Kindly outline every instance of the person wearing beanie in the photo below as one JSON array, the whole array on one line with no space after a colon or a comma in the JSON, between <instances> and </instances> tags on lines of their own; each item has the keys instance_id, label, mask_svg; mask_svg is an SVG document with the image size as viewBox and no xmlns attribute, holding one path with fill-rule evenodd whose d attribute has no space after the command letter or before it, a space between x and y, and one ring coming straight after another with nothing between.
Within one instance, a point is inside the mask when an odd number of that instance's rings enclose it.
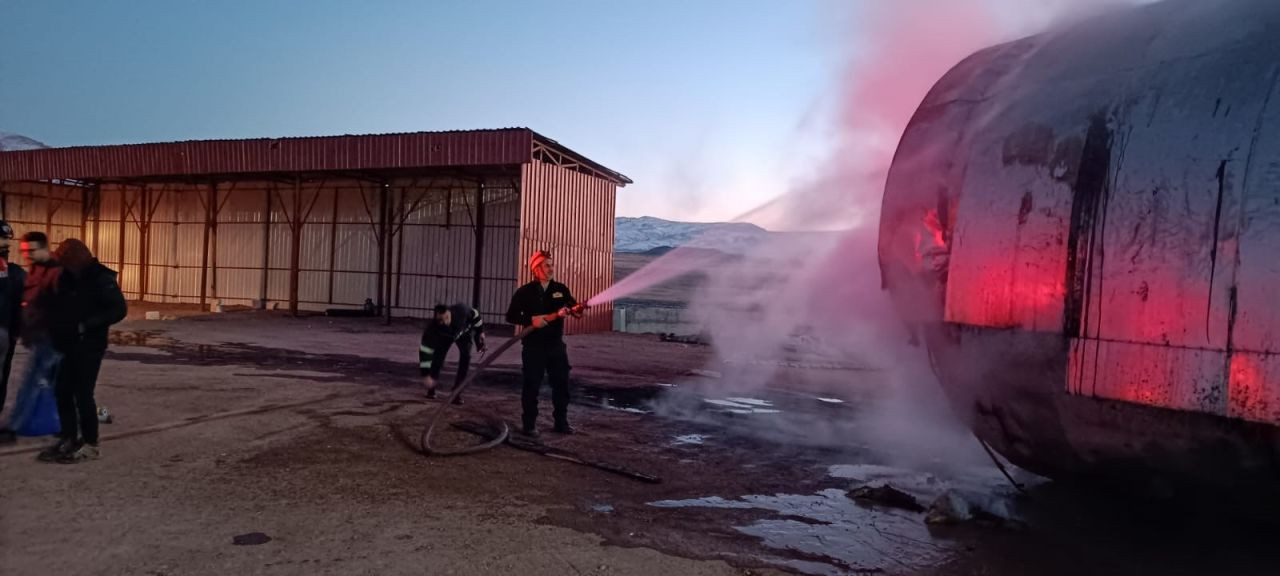
<instances>
[{"instance_id":1,"label":"person wearing beanie","mask_svg":"<svg viewBox=\"0 0 1280 576\"><path fill-rule=\"evenodd\" d=\"M568 315L581 316L581 311L575 311L576 302L568 287L554 280L554 260L549 252L540 250L534 253L528 262L535 279L517 289L512 298L506 317L508 322L531 332L524 336L522 343L523 384L522 389L522 431L529 436L537 436L538 398L544 377L548 377L551 386L554 424L553 432L571 434L575 431L568 421L567 412L569 401L569 374L571 369L563 336L564 317Z\"/></svg>"}]
</instances>

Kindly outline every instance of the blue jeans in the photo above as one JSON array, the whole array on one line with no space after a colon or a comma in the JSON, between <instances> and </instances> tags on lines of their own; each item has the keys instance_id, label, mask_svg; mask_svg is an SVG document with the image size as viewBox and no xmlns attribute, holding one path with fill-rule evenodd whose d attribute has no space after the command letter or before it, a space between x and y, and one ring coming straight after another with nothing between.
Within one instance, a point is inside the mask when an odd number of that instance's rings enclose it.
<instances>
[{"instance_id":1,"label":"blue jeans","mask_svg":"<svg viewBox=\"0 0 1280 576\"><path fill-rule=\"evenodd\" d=\"M10 429L21 432L35 414L37 394L53 389L56 372L62 357L60 353L53 348L52 343L46 341L32 344L29 348L30 352L15 402L14 410L9 425Z\"/></svg>"}]
</instances>

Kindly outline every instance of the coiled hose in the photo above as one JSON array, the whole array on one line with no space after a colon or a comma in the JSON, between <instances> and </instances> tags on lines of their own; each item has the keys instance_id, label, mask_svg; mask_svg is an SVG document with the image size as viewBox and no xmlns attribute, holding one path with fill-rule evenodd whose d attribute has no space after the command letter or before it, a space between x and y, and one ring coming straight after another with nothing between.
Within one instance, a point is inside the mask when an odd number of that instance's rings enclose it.
<instances>
[{"instance_id":1,"label":"coiled hose","mask_svg":"<svg viewBox=\"0 0 1280 576\"><path fill-rule=\"evenodd\" d=\"M495 447L506 441L510 433L509 425L503 419L490 417L489 421L498 430L498 434L492 439L481 444L459 448L439 448L431 445L431 438L443 415L466 388L498 358L517 342L538 329L536 326L528 326L497 348L475 367L474 371L462 383L455 387L449 397L431 416L419 439L417 446L410 446L420 453L427 456L454 456L478 453ZM585 303L579 303L572 307L563 309L556 313L542 316L549 322L571 315L579 318L582 311L590 307ZM402 440L406 439L401 431L395 430Z\"/></svg>"},{"instance_id":2,"label":"coiled hose","mask_svg":"<svg viewBox=\"0 0 1280 576\"><path fill-rule=\"evenodd\" d=\"M526 329L493 350L484 360L477 364L474 371L459 385L454 388L449 397L434 411L420 436L417 448L420 453L430 456L455 456L473 454L493 448L505 442L510 432L508 424L503 419L490 417L489 421L498 430L498 434L492 439L481 444L459 448L440 448L431 445L431 438L442 417L462 391L467 387L497 359L532 330Z\"/></svg>"}]
</instances>

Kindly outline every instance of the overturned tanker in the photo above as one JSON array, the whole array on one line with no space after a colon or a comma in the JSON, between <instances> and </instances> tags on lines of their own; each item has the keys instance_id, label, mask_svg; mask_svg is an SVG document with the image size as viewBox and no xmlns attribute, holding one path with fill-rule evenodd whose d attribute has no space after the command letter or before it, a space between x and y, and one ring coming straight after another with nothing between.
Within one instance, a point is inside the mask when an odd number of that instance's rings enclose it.
<instances>
[{"instance_id":1,"label":"overturned tanker","mask_svg":"<svg viewBox=\"0 0 1280 576\"><path fill-rule=\"evenodd\" d=\"M1231 486L1251 495L1280 493L1280 84L1280 3L1267 0L1169 0L1119 12L975 53L944 76L926 97L900 141L883 199L879 251L883 280L901 314L927 344L934 370L952 403L977 434L1016 464L1049 477L1159 483L1171 486Z\"/></svg>"}]
</instances>

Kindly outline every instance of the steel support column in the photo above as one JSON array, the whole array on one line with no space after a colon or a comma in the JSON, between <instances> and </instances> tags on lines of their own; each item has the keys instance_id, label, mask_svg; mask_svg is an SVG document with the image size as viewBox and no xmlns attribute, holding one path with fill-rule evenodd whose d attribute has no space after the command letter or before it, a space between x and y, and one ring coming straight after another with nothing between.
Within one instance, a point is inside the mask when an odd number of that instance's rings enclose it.
<instances>
[{"instance_id":1,"label":"steel support column","mask_svg":"<svg viewBox=\"0 0 1280 576\"><path fill-rule=\"evenodd\" d=\"M202 243L202 253L200 283L200 305L203 310L207 310L208 279L209 265L209 256L213 213L217 199L217 182L210 182L208 186L208 196L205 206L205 213Z\"/></svg>"},{"instance_id":2,"label":"steel support column","mask_svg":"<svg viewBox=\"0 0 1280 576\"><path fill-rule=\"evenodd\" d=\"M272 212L273 208L272 197L272 193L276 186L273 182L270 187L265 190L265 209L263 217L263 253L262 251L263 262L260 289L260 302L265 310L266 307L268 293L270 268L270 242L272 222Z\"/></svg>"},{"instance_id":3,"label":"steel support column","mask_svg":"<svg viewBox=\"0 0 1280 576\"><path fill-rule=\"evenodd\" d=\"M290 257L289 302L290 313L294 316L298 316L298 306L300 271L300 258L302 227L307 216L302 213L301 181L299 177L295 177L293 191L293 215L290 221L291 242Z\"/></svg>"},{"instance_id":4,"label":"steel support column","mask_svg":"<svg viewBox=\"0 0 1280 576\"><path fill-rule=\"evenodd\" d=\"M472 306L479 309L481 303L483 274L485 230L486 223L484 198L485 184L483 180L479 183L476 192L476 210L475 229L474 272L472 302Z\"/></svg>"}]
</instances>

